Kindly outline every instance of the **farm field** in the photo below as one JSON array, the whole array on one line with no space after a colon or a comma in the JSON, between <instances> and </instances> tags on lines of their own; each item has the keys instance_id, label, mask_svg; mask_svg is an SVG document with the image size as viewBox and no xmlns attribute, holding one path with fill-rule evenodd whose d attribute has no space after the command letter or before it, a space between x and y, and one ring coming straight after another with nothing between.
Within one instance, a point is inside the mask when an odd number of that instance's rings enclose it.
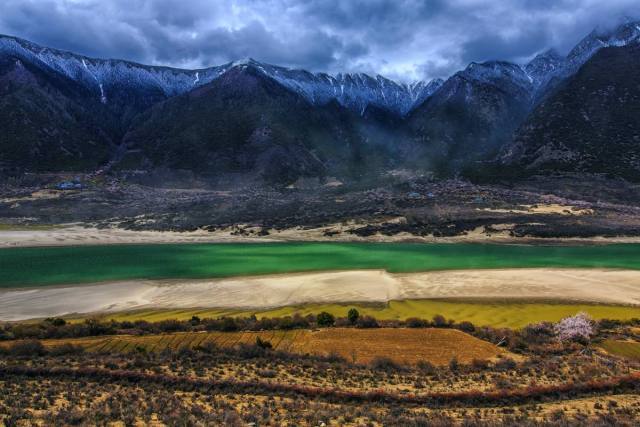
<instances>
[{"instance_id":1,"label":"farm field","mask_svg":"<svg viewBox=\"0 0 640 427\"><path fill-rule=\"evenodd\" d=\"M410 272L457 269L522 268L551 267L586 268L640 269L640 244L623 244L588 246L534 246L471 244L346 243L275 243L251 244L227 243L216 244L108 245L104 246L13 248L0 248L0 287L6 288L138 279L206 278L316 271L366 269L382 269L392 272Z\"/></svg>"},{"instance_id":2,"label":"farm field","mask_svg":"<svg viewBox=\"0 0 640 427\"><path fill-rule=\"evenodd\" d=\"M609 340L605 340L600 346L609 353L636 361L640 361L640 343L638 342L627 341Z\"/></svg>"},{"instance_id":3,"label":"farm field","mask_svg":"<svg viewBox=\"0 0 640 427\"><path fill-rule=\"evenodd\" d=\"M194 315L203 318L215 318L225 316L249 316L255 314L258 318L290 316L296 313L303 315L316 314L325 311L339 317L345 317L350 308L355 307L361 314L370 316L383 320L403 320L413 317L429 319L438 314L457 322L468 321L480 326L520 328L532 323L544 321L554 322L583 311L595 319L609 318L623 320L640 318L640 307L590 304L536 303L496 301L412 300L391 301L387 304L309 304L298 306L289 306L271 310L253 311L214 309L156 310L144 310L114 313L102 317L122 321L132 321L136 320L157 321L169 319L188 320Z\"/></svg>"},{"instance_id":4,"label":"farm field","mask_svg":"<svg viewBox=\"0 0 640 427\"><path fill-rule=\"evenodd\" d=\"M212 342L219 347L232 347L240 343L254 344L257 337L270 342L275 349L302 354L327 355L333 353L339 354L348 360L360 363L367 363L377 357L388 357L399 363L414 364L420 361L428 361L435 365L446 365L454 356L462 363L470 363L474 358L489 360L508 353L490 343L478 339L460 331L451 329L371 329L332 328L317 330L282 330L251 332L192 332L138 336L116 336L43 340L44 346L53 347L67 342L84 347L87 351L110 352L130 352L140 348L148 352L159 352L168 348L173 350L198 347Z\"/></svg>"}]
</instances>

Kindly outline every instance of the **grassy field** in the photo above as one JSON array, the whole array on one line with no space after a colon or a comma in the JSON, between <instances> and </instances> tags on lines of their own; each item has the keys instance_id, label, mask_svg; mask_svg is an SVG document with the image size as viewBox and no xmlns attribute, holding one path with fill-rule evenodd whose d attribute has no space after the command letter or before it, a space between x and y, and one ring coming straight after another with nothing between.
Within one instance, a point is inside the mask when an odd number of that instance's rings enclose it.
<instances>
[{"instance_id":1,"label":"grassy field","mask_svg":"<svg viewBox=\"0 0 640 427\"><path fill-rule=\"evenodd\" d=\"M43 340L43 344L50 347L67 343L83 346L88 351L128 352L143 349L148 352L166 349L192 348L211 342L220 347L231 347L240 343L254 344L257 336L270 342L275 349L304 354L327 355L331 353L337 353L351 361L366 363L377 357L388 357L400 363L415 363L421 360L430 362L436 365L445 365L455 356L461 363L470 363L474 358L488 360L493 359L502 354L508 354L502 349L457 330L444 329L372 329L333 328L314 331L306 330L247 332L193 332L140 336L117 336L47 340Z\"/></svg>"},{"instance_id":2,"label":"grassy field","mask_svg":"<svg viewBox=\"0 0 640 427\"><path fill-rule=\"evenodd\" d=\"M439 314L458 322L468 321L480 326L520 328L528 324L543 321L554 322L582 311L589 313L595 319L607 318L624 320L640 317L640 309L636 307L588 304L536 303L514 302L471 302L427 300L408 300L406 301L392 301L388 304L312 304L300 306L288 306L273 310L255 311L212 309L162 310L147 310L124 312L107 315L106 319L125 320L139 320L156 321L168 319L186 320L195 315L204 318L216 318L224 316L248 316L254 314L259 318L289 316L295 313L305 314L316 314L322 311L326 311L340 317L345 317L350 308L355 307L363 315L369 315L381 320L394 319L402 320L413 317L431 319L434 315Z\"/></svg>"},{"instance_id":3,"label":"grassy field","mask_svg":"<svg viewBox=\"0 0 640 427\"><path fill-rule=\"evenodd\" d=\"M48 230L55 230L61 227L56 225L34 224L6 224L0 223L0 231L26 231L43 230L47 231Z\"/></svg>"},{"instance_id":4,"label":"grassy field","mask_svg":"<svg viewBox=\"0 0 640 427\"><path fill-rule=\"evenodd\" d=\"M385 269L391 272L409 272L454 269L552 267L640 269L640 244L628 244L585 246L529 246L473 244L330 243L275 243L271 244L189 244L121 245L73 247L0 248L0 287L43 286L47 285L89 283L112 280L222 277L310 271L363 269Z\"/></svg>"},{"instance_id":5,"label":"grassy field","mask_svg":"<svg viewBox=\"0 0 640 427\"><path fill-rule=\"evenodd\" d=\"M636 342L626 341L609 340L605 340L600 346L609 353L627 358L636 361L640 361L640 343Z\"/></svg>"}]
</instances>

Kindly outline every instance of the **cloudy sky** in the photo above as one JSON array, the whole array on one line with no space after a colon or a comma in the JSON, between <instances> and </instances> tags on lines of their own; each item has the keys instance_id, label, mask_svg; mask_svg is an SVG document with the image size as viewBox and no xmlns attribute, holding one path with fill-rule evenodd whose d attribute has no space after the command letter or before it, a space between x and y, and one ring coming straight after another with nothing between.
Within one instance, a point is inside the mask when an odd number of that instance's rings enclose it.
<instances>
[{"instance_id":1,"label":"cloudy sky","mask_svg":"<svg viewBox=\"0 0 640 427\"><path fill-rule=\"evenodd\" d=\"M627 16L638 15L638 0L264 0L1 0L0 33L22 37L41 44L101 58L121 58L149 64L183 67L205 67L247 57L275 64L336 73L341 71L377 73L403 81L447 76L474 61L497 59L523 61L551 45L565 52L596 26L610 26Z\"/></svg>"}]
</instances>

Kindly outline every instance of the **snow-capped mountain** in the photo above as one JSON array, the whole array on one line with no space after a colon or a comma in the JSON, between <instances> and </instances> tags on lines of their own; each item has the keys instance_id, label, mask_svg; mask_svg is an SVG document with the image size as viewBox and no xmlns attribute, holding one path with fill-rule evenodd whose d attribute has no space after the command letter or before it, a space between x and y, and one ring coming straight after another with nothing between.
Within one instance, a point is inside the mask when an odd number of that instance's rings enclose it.
<instances>
[{"instance_id":1,"label":"snow-capped mountain","mask_svg":"<svg viewBox=\"0 0 640 427\"><path fill-rule=\"evenodd\" d=\"M204 69L190 70L143 65L126 61L97 59L45 47L18 38L7 36L0 36L0 55L12 55L18 58L43 65L89 88L102 103L109 103L110 92L131 88L152 92L167 98L181 94L210 82L234 67L251 67L257 69L289 89L301 95L314 105L323 105L335 99L340 104L359 113L363 112L367 105L377 106L403 116L427 98L443 83L439 78L428 82L421 81L410 84L400 84L380 76L372 77L363 73L330 75L323 73L312 73L305 70L293 69L266 64L249 59Z\"/></svg>"},{"instance_id":2,"label":"snow-capped mountain","mask_svg":"<svg viewBox=\"0 0 640 427\"><path fill-rule=\"evenodd\" d=\"M87 87L104 103L108 103L110 97L108 92L117 88L134 87L145 90L157 91L167 97L174 96L185 92L195 87L209 82L216 78L226 70L228 66L213 67L200 70L185 70L166 67L156 67L142 65L126 61L97 59L40 46L25 40L8 36L0 36L0 55L9 55L39 65L43 65Z\"/></svg>"},{"instance_id":3,"label":"snow-capped mountain","mask_svg":"<svg viewBox=\"0 0 640 427\"><path fill-rule=\"evenodd\" d=\"M440 78L427 82L417 82L410 84L399 84L380 75L373 77L363 73L330 75L325 73L313 73L303 70L293 69L265 64L250 59L234 63L235 66L250 66L259 70L291 90L298 93L314 105L324 105L334 99L344 106L362 114L367 106L371 105L391 111L400 115L404 115L421 103L438 89L444 83Z\"/></svg>"},{"instance_id":4,"label":"snow-capped mountain","mask_svg":"<svg viewBox=\"0 0 640 427\"><path fill-rule=\"evenodd\" d=\"M640 22L627 22L609 31L595 30L585 37L565 56L560 55L555 49L550 49L538 55L523 67L534 83L534 90L540 95L549 90L549 85L553 80L558 81L573 74L596 53L601 49L612 46L624 46L640 42Z\"/></svg>"},{"instance_id":5,"label":"snow-capped mountain","mask_svg":"<svg viewBox=\"0 0 640 427\"><path fill-rule=\"evenodd\" d=\"M616 46L625 46L632 43L637 43L640 39L640 21L638 22L627 22L610 31L604 31L597 29L593 31L579 42L567 55L567 66L571 73L575 71L599 50L605 47Z\"/></svg>"},{"instance_id":6,"label":"snow-capped mountain","mask_svg":"<svg viewBox=\"0 0 640 427\"><path fill-rule=\"evenodd\" d=\"M609 32L592 31L566 57L550 49L521 65L503 61L475 62L445 80L404 84L360 73L330 75L266 64L250 59L198 70L148 66L125 61L96 59L44 47L14 37L0 36L0 148L0 162L5 166L37 171L126 169L151 171L154 167L192 170L207 174L266 171L266 165L279 165L278 172L270 175L294 179L296 174L330 173L334 176L380 171L400 165L431 165L443 173L456 173L467 165L494 158L512 139L521 126L576 77L598 56L601 61L591 74L599 78L608 73L605 58L615 58L620 69L627 66L611 46L627 46L634 55L640 39L640 23L628 22ZM616 124L610 133L622 136L622 127ZM635 106L634 101L623 98L622 107ZM588 116L594 122L596 113Z\"/></svg>"},{"instance_id":7,"label":"snow-capped mountain","mask_svg":"<svg viewBox=\"0 0 640 427\"><path fill-rule=\"evenodd\" d=\"M524 66L524 70L532 80L535 87L539 87L543 85L548 81L550 77L554 75L565 67L567 62L566 58L559 53L554 49L549 49L537 55L537 56Z\"/></svg>"},{"instance_id":8,"label":"snow-capped mountain","mask_svg":"<svg viewBox=\"0 0 640 427\"><path fill-rule=\"evenodd\" d=\"M533 84L532 79L522 67L516 64L503 61L487 61L489 62L479 63L472 62L466 69L455 74L450 80L457 79L464 81L466 83L481 84L495 86L511 92L530 92ZM445 99L452 94L442 93L437 93L440 98Z\"/></svg>"}]
</instances>

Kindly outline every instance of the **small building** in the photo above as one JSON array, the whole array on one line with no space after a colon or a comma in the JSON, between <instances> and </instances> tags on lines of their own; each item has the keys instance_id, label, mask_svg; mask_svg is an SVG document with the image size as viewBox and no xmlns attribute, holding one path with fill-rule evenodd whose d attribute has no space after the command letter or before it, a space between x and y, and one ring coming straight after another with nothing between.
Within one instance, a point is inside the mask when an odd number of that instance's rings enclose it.
<instances>
[{"instance_id":1,"label":"small building","mask_svg":"<svg viewBox=\"0 0 640 427\"><path fill-rule=\"evenodd\" d=\"M80 189L82 188L82 184L80 182L68 181L63 181L57 184L56 185L56 189L61 190L73 190Z\"/></svg>"}]
</instances>

